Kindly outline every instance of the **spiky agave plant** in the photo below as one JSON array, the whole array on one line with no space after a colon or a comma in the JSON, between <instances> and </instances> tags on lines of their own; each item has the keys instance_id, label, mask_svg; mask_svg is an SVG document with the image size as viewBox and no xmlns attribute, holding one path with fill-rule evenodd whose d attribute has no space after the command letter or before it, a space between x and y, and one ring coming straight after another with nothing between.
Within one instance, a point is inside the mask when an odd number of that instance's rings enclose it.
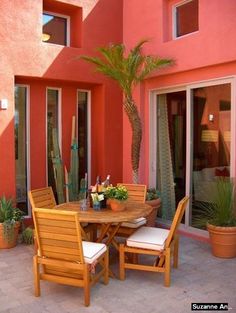
<instances>
[{"instance_id":1,"label":"spiky agave plant","mask_svg":"<svg viewBox=\"0 0 236 313\"><path fill-rule=\"evenodd\" d=\"M10 243L13 241L14 237L14 228L15 224L17 221L21 221L23 216L23 212L17 208L14 207L13 201L12 199L8 199L4 196L3 195L0 199L0 221L3 225L3 235L5 240Z\"/></svg>"},{"instance_id":2,"label":"spiky agave plant","mask_svg":"<svg viewBox=\"0 0 236 313\"><path fill-rule=\"evenodd\" d=\"M194 218L194 226L202 228L205 228L208 223L215 226L228 227L236 226L236 218L234 209L235 189L235 183L233 179L226 177L218 178L214 189L213 187L211 191L212 202L199 202L198 207L196 214Z\"/></svg>"},{"instance_id":3,"label":"spiky agave plant","mask_svg":"<svg viewBox=\"0 0 236 313\"><path fill-rule=\"evenodd\" d=\"M139 167L140 151L142 136L142 125L141 120L137 106L133 98L132 94L134 87L148 77L149 74L158 69L169 65L174 62L170 59L162 59L157 56L145 55L142 52L143 44L149 40L140 40L127 55L124 44L112 44L106 47L97 48L101 55L101 57L80 56L82 59L95 65L97 71L111 78L117 82L123 92L124 96L123 105L131 126L132 132L131 160L132 164L133 183L138 183L139 181L138 171Z\"/></svg>"}]
</instances>

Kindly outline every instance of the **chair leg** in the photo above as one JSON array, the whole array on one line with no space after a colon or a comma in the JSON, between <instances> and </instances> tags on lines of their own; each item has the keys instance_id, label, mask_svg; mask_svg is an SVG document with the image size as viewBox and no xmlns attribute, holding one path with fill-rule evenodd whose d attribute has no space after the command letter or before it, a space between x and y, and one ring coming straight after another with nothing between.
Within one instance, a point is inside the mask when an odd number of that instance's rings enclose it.
<instances>
[{"instance_id":1,"label":"chair leg","mask_svg":"<svg viewBox=\"0 0 236 313\"><path fill-rule=\"evenodd\" d=\"M104 257L104 270L105 268L104 275L104 284L107 285L109 281L109 251L107 248L107 250Z\"/></svg>"},{"instance_id":2,"label":"chair leg","mask_svg":"<svg viewBox=\"0 0 236 313\"><path fill-rule=\"evenodd\" d=\"M170 248L168 248L166 249L165 264L164 281L164 283L165 287L169 287L170 285L170 277L171 263L170 265L171 257Z\"/></svg>"},{"instance_id":3,"label":"chair leg","mask_svg":"<svg viewBox=\"0 0 236 313\"><path fill-rule=\"evenodd\" d=\"M39 269L39 265L37 261L38 256L37 258L36 254L33 258L33 263L34 279L34 286L35 292L34 292L36 297L39 297L40 295L40 286Z\"/></svg>"},{"instance_id":4,"label":"chair leg","mask_svg":"<svg viewBox=\"0 0 236 313\"><path fill-rule=\"evenodd\" d=\"M177 235L176 234L174 246L173 257L173 266L174 268L178 268L178 262L179 246L179 236Z\"/></svg>"},{"instance_id":5,"label":"chair leg","mask_svg":"<svg viewBox=\"0 0 236 313\"><path fill-rule=\"evenodd\" d=\"M120 275L120 280L124 280L125 278L125 257L124 244L120 244L120 250L119 248L120 254L120 265L119 263L120 270L119 277Z\"/></svg>"},{"instance_id":6,"label":"chair leg","mask_svg":"<svg viewBox=\"0 0 236 313\"><path fill-rule=\"evenodd\" d=\"M84 302L85 306L89 306L90 304L90 277L89 268L88 264L85 264L84 271Z\"/></svg>"}]
</instances>

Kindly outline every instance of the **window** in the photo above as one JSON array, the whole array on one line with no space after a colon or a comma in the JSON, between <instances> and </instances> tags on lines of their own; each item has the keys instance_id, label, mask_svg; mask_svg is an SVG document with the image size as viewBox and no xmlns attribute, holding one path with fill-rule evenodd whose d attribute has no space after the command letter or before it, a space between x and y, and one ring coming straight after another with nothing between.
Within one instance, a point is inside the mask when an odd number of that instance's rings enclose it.
<instances>
[{"instance_id":1,"label":"window","mask_svg":"<svg viewBox=\"0 0 236 313\"><path fill-rule=\"evenodd\" d=\"M29 135L28 114L27 106L28 100L28 86L15 85L15 116L14 120L15 136L15 165L16 197L16 206L24 212L24 215L28 215L28 209L27 192L29 183L28 174L29 160L28 156L29 150L28 143L27 145Z\"/></svg>"},{"instance_id":2,"label":"window","mask_svg":"<svg viewBox=\"0 0 236 313\"><path fill-rule=\"evenodd\" d=\"M198 31L199 27L198 22L198 0L189 0L191 1L186 1L179 4L174 7L174 37L177 38L193 32Z\"/></svg>"},{"instance_id":3,"label":"window","mask_svg":"<svg viewBox=\"0 0 236 313\"><path fill-rule=\"evenodd\" d=\"M43 12L43 22L42 37L42 41L44 42L62 45L67 46L69 45L69 17L60 15L56 15L52 13Z\"/></svg>"}]
</instances>

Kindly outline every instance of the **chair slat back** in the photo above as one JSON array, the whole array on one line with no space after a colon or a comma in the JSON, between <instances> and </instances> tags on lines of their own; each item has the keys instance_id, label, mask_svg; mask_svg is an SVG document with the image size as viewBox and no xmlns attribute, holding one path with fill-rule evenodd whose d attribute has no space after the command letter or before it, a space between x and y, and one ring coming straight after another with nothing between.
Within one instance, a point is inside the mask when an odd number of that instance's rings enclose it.
<instances>
[{"instance_id":1,"label":"chair slat back","mask_svg":"<svg viewBox=\"0 0 236 313\"><path fill-rule=\"evenodd\" d=\"M36 238L38 244L39 254L40 256L60 260L74 261L79 263L84 264L83 250L82 247L81 231L77 212L60 211L58 210L42 208L33 208L33 217L35 226Z\"/></svg>"},{"instance_id":2,"label":"chair slat back","mask_svg":"<svg viewBox=\"0 0 236 313\"><path fill-rule=\"evenodd\" d=\"M145 203L146 197L147 187L146 185L138 184L133 184L119 183L118 186L121 185L125 186L127 188L128 192L128 200L134 201L137 202Z\"/></svg>"},{"instance_id":3,"label":"chair slat back","mask_svg":"<svg viewBox=\"0 0 236 313\"><path fill-rule=\"evenodd\" d=\"M169 247L171 243L171 242L175 235L179 225L181 221L185 211L189 197L187 196L183 198L183 199L179 201L177 209L172 222L169 234L166 241L165 246L165 247Z\"/></svg>"},{"instance_id":4,"label":"chair slat back","mask_svg":"<svg viewBox=\"0 0 236 313\"><path fill-rule=\"evenodd\" d=\"M32 190L28 192L28 195L32 209L36 208L52 208L56 206L56 203L52 188L53 187L47 187L43 188Z\"/></svg>"}]
</instances>

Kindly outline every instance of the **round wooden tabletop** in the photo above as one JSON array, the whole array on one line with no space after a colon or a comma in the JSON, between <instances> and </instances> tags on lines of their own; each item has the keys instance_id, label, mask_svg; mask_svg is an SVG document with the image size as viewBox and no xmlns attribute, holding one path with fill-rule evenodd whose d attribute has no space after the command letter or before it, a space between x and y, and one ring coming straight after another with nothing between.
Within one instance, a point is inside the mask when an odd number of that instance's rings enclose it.
<instances>
[{"instance_id":1,"label":"round wooden tabletop","mask_svg":"<svg viewBox=\"0 0 236 313\"><path fill-rule=\"evenodd\" d=\"M113 211L107 208L98 210L94 210L93 208L87 208L87 210L81 210L79 202L70 202L57 205L55 209L75 211L79 212L79 218L81 222L98 223L103 223L124 222L129 221L137 218L144 217L151 213L152 209L150 205L144 203L132 202L126 202L126 208L122 211Z\"/></svg>"}]
</instances>

